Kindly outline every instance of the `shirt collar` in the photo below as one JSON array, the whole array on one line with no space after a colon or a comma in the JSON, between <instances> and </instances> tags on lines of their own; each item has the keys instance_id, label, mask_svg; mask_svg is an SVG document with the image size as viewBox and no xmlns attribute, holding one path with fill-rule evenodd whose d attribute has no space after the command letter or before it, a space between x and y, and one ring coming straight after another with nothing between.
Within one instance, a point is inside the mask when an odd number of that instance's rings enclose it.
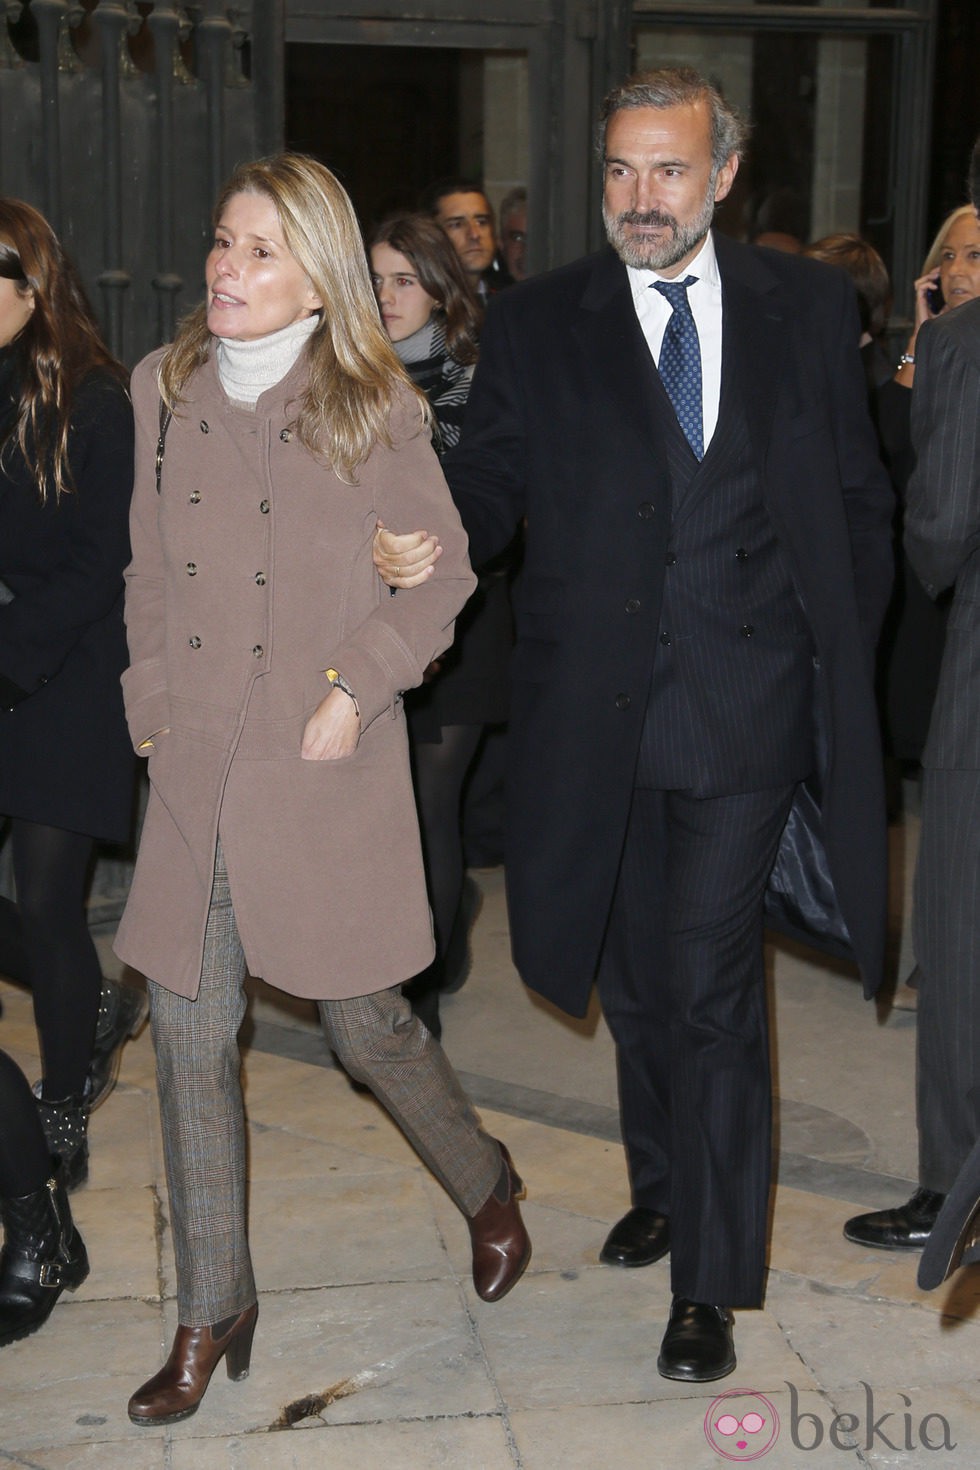
<instances>
[{"instance_id":1,"label":"shirt collar","mask_svg":"<svg viewBox=\"0 0 980 1470\"><path fill-rule=\"evenodd\" d=\"M712 231L709 230L698 253L689 263L683 275L694 274L698 281L702 281L714 287L720 286L720 278ZM641 297L650 289L654 282L677 278L669 278L660 272L646 268L642 269L626 266L634 299Z\"/></svg>"}]
</instances>

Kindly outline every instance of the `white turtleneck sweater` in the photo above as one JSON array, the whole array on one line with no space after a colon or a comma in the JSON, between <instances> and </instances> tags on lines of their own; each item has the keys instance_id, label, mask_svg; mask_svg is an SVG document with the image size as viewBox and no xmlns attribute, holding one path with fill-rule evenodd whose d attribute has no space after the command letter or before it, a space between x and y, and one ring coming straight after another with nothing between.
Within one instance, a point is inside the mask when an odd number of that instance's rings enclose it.
<instances>
[{"instance_id":1,"label":"white turtleneck sweater","mask_svg":"<svg viewBox=\"0 0 980 1470\"><path fill-rule=\"evenodd\" d=\"M228 397L236 403L254 409L259 397L287 375L320 322L320 315L314 314L291 324L282 329L253 340L242 341L231 338L218 338L216 354L219 379Z\"/></svg>"}]
</instances>

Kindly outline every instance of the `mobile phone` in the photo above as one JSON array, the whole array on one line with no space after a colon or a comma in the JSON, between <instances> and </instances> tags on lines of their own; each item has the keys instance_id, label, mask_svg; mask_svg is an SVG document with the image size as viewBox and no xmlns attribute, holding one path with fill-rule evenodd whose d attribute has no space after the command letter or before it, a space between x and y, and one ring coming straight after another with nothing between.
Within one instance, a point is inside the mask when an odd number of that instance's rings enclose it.
<instances>
[{"instance_id":1,"label":"mobile phone","mask_svg":"<svg viewBox=\"0 0 980 1470\"><path fill-rule=\"evenodd\" d=\"M931 315L936 316L944 309L945 302L941 287L938 283L929 287L925 293L926 303Z\"/></svg>"}]
</instances>

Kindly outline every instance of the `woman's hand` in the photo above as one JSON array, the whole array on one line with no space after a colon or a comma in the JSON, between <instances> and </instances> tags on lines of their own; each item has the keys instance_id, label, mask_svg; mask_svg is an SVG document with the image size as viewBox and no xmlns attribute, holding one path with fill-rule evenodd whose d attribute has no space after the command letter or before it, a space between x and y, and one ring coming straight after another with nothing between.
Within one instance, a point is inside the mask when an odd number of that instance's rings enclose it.
<instances>
[{"instance_id":1,"label":"woman's hand","mask_svg":"<svg viewBox=\"0 0 980 1470\"><path fill-rule=\"evenodd\" d=\"M913 330L900 363L894 376L894 381L910 391L914 384L916 343L919 330L924 323L933 319L947 309L944 305L937 314L930 305L930 294L939 284L941 269L937 266L914 281L915 301Z\"/></svg>"},{"instance_id":2,"label":"woman's hand","mask_svg":"<svg viewBox=\"0 0 980 1470\"><path fill-rule=\"evenodd\" d=\"M409 589L420 585L433 574L435 561L442 555L443 548L436 536L431 536L424 530L398 535L386 529L379 519L374 539L373 552L374 564L383 581L391 588Z\"/></svg>"},{"instance_id":3,"label":"woman's hand","mask_svg":"<svg viewBox=\"0 0 980 1470\"><path fill-rule=\"evenodd\" d=\"M352 699L341 689L334 687L328 692L306 724L301 745L301 757L306 760L335 760L351 755L357 747L360 731L360 719Z\"/></svg>"}]
</instances>

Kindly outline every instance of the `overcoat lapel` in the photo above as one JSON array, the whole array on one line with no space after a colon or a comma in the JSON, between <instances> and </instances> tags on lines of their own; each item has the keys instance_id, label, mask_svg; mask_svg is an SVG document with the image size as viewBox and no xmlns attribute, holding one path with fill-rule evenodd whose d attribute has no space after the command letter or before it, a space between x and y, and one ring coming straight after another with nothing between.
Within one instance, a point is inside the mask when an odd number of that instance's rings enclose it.
<instances>
[{"instance_id":1,"label":"overcoat lapel","mask_svg":"<svg viewBox=\"0 0 980 1470\"><path fill-rule=\"evenodd\" d=\"M596 411L597 422L629 424L638 442L635 462L644 466L644 475L669 485L666 451L659 425L658 398L670 406L636 316L626 270L610 249L596 258L593 274L582 298L580 315L572 330L589 362L596 393L614 404L614 415ZM614 436L610 435L611 452L617 450Z\"/></svg>"},{"instance_id":2,"label":"overcoat lapel","mask_svg":"<svg viewBox=\"0 0 980 1470\"><path fill-rule=\"evenodd\" d=\"M715 244L722 284L723 314L722 407L734 397L745 415L756 461L761 469L766 462L775 406L787 369L785 358L790 333L783 327L791 304L785 299L783 286L758 253L744 249L716 233ZM736 389L735 394L726 396L726 387Z\"/></svg>"},{"instance_id":3,"label":"overcoat lapel","mask_svg":"<svg viewBox=\"0 0 980 1470\"><path fill-rule=\"evenodd\" d=\"M684 499L683 512L687 514L713 479L725 456L725 415L735 405L745 416L756 462L762 468L766 463L776 402L786 373L787 333L783 324L790 308L780 281L760 255L715 234L715 243L723 290L723 355L719 426L695 480ZM628 424L637 438L637 452L649 456L645 473L666 487L670 482L663 428L664 414L673 412L635 314L626 269L610 249L598 256L581 302L581 310L573 330L592 369L596 392L615 404L615 421Z\"/></svg>"}]
</instances>

